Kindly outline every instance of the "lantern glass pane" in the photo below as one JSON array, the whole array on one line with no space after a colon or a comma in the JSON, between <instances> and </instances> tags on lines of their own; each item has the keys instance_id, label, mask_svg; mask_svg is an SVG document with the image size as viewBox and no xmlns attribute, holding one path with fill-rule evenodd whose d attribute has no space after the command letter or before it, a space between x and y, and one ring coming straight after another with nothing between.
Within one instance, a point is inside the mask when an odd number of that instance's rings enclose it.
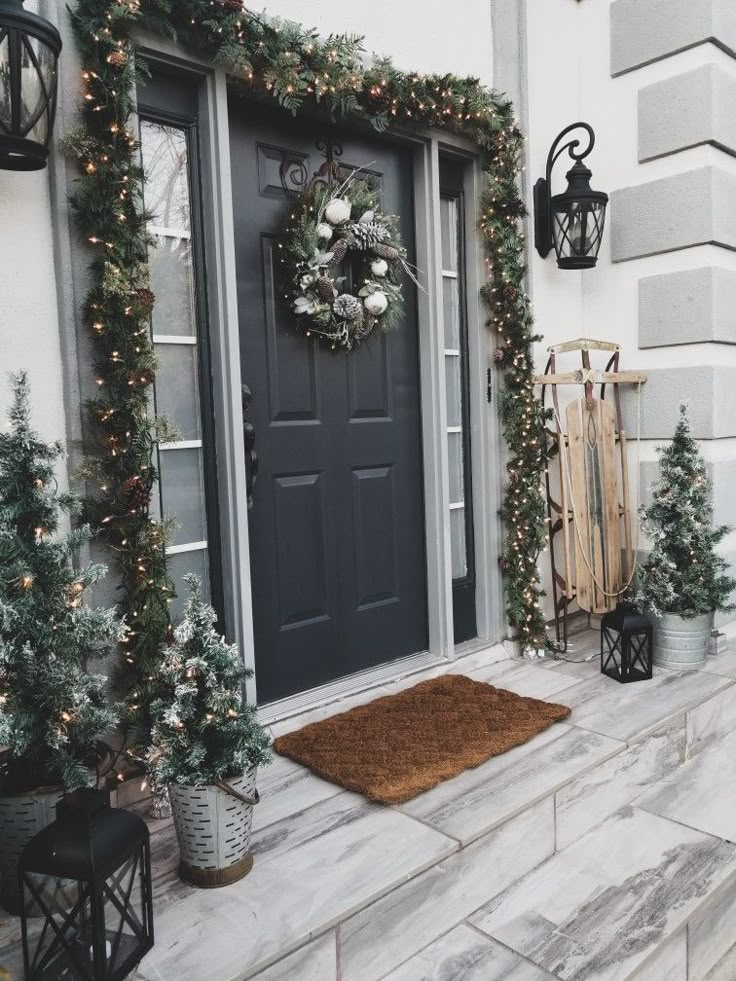
<instances>
[{"instance_id":1,"label":"lantern glass pane","mask_svg":"<svg viewBox=\"0 0 736 981\"><path fill-rule=\"evenodd\" d=\"M21 105L20 134L43 144L47 143L49 117L47 109L54 76L56 60L52 51L45 43L34 37L26 35L23 39L23 45L21 55Z\"/></svg>"},{"instance_id":2,"label":"lantern glass pane","mask_svg":"<svg viewBox=\"0 0 736 981\"><path fill-rule=\"evenodd\" d=\"M66 978L93 978L92 929L92 906L86 885L75 880L26 874L24 880L24 897L26 913L32 917L27 920L29 958L32 977L46 980Z\"/></svg>"},{"instance_id":3,"label":"lantern glass pane","mask_svg":"<svg viewBox=\"0 0 736 981\"><path fill-rule=\"evenodd\" d=\"M103 887L105 927L105 952L108 976L114 976L140 948L146 937L143 871L143 859L141 853L137 853L106 880Z\"/></svg>"},{"instance_id":4,"label":"lantern glass pane","mask_svg":"<svg viewBox=\"0 0 736 981\"><path fill-rule=\"evenodd\" d=\"M0 131L10 132L12 121L10 71L10 54L9 35L7 30L0 29Z\"/></svg>"},{"instance_id":5,"label":"lantern glass pane","mask_svg":"<svg viewBox=\"0 0 736 981\"><path fill-rule=\"evenodd\" d=\"M596 258L600 249L603 234L605 218L605 203L584 200L576 201L566 202L566 207L553 212L555 247L559 259L582 257Z\"/></svg>"}]
</instances>

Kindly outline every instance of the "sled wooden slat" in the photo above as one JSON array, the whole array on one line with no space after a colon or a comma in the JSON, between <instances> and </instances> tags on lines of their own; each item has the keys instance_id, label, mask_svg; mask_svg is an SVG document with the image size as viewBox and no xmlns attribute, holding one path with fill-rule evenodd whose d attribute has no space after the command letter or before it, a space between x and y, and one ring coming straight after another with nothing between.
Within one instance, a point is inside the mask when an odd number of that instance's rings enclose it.
<instances>
[{"instance_id":1,"label":"sled wooden slat","mask_svg":"<svg viewBox=\"0 0 736 981\"><path fill-rule=\"evenodd\" d=\"M587 382L584 373L578 370L571 372L536 375L534 379L534 385L579 385ZM647 378L645 374L634 372L595 372L593 384L637 384L646 382Z\"/></svg>"},{"instance_id":2,"label":"sled wooden slat","mask_svg":"<svg viewBox=\"0 0 736 981\"><path fill-rule=\"evenodd\" d=\"M584 398L571 403L566 411L569 442L570 479L574 509L574 520L579 532L574 534L576 599L581 609L594 613L603 613L610 609L614 601L607 595L621 588L621 549L616 446L615 411L612 404L596 399L590 400L589 407Z\"/></svg>"}]
</instances>

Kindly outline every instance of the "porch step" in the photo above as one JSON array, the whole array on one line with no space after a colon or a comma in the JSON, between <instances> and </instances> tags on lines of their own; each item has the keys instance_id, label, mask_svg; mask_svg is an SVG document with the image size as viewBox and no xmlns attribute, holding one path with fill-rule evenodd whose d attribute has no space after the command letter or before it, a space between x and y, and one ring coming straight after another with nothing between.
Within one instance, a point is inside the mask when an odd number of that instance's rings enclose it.
<instances>
[{"instance_id":1,"label":"porch step","mask_svg":"<svg viewBox=\"0 0 736 981\"><path fill-rule=\"evenodd\" d=\"M261 783L263 801L254 843L257 863L248 878L228 889L196 892L180 883L175 873L176 851L169 829L155 836L156 947L141 965L137 977L149 981L159 978L278 981L335 981L357 981L409 981L424 976L421 959L439 965L443 957L485 965L481 977L536 981L556 976L573 981L594 981L634 977L660 955L679 963L681 935L708 901L723 901L736 875L734 846L631 802L691 754L713 748L736 717L736 688L728 674L658 672L652 682L620 687L585 666L558 664L549 668L511 660L483 665L474 657L464 673L516 691L572 705L572 717L529 743L437 787L399 809L382 808L324 782L294 764L280 759ZM624 965L627 974L605 973L606 958L615 966L614 951L600 953L606 938L632 924L638 931ZM575 932L563 958L549 935L577 915L589 924L588 938ZM649 981L677 980L677 973L653 974ZM635 924L626 911L634 902L640 918ZM538 898L540 906L523 910L525 898ZM689 873L690 866L704 869L700 878ZM435 971L433 979L455 978Z\"/></svg>"},{"instance_id":2,"label":"porch step","mask_svg":"<svg viewBox=\"0 0 736 981\"><path fill-rule=\"evenodd\" d=\"M733 802L736 779L736 730L697 745L695 755L638 795L630 804L558 853L468 918L469 924L565 981L678 981L731 981L736 975L736 813ZM705 707L723 718L728 704L723 696Z\"/></svg>"}]
</instances>

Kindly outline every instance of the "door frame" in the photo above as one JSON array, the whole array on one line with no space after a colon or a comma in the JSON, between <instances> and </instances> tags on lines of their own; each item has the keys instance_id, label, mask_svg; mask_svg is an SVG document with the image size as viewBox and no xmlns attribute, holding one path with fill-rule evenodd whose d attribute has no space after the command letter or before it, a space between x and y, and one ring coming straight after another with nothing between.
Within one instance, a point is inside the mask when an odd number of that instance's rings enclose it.
<instances>
[{"instance_id":1,"label":"door frame","mask_svg":"<svg viewBox=\"0 0 736 981\"><path fill-rule=\"evenodd\" d=\"M429 290L418 293L419 372L424 473L426 565L429 649L371 671L361 673L266 706L270 718L370 685L372 677L381 680L459 655L453 636L449 506L449 465L446 432L447 409L445 384L440 219L440 156L450 156L465 162L465 238L472 480L478 640L474 647L498 643L506 636L503 594L498 558L502 550L502 529L499 515L503 453L495 390L488 401L488 368L493 379L494 338L488 329L479 290L486 277L485 258L476 228L483 176L476 146L463 137L427 130L396 130L384 137L413 149L417 267L425 272ZM207 281L216 437L224 612L227 633L240 647L246 667L255 670L242 409L237 290L226 73L165 40L138 34L134 39L137 52L148 61L179 70L199 83L200 118L199 125L205 260ZM246 697L256 701L258 680L254 677L246 683Z\"/></svg>"}]
</instances>

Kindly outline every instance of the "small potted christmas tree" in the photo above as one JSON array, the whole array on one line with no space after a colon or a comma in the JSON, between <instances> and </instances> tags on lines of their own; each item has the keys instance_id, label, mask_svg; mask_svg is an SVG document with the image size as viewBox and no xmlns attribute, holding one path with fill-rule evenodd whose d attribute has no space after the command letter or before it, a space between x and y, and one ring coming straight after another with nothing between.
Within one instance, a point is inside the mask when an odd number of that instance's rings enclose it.
<instances>
[{"instance_id":1,"label":"small potted christmas tree","mask_svg":"<svg viewBox=\"0 0 736 981\"><path fill-rule=\"evenodd\" d=\"M256 769L270 760L268 736L256 719L255 708L244 703L241 683L252 673L245 669L235 645L229 645L215 630L216 613L202 600L198 577L188 576L190 593L184 618L174 631L174 642L167 651L158 677L160 695L152 704L153 725L149 766L157 782L169 785L173 817L181 854L180 875L185 881L204 888L227 885L245 876L254 863L249 850L253 808L257 802Z\"/></svg>"},{"instance_id":2,"label":"small potted christmas tree","mask_svg":"<svg viewBox=\"0 0 736 981\"><path fill-rule=\"evenodd\" d=\"M14 394L8 431L0 434L0 746L5 747L0 762L0 872L2 876L2 903L10 912L19 912L16 862L26 842L55 818L54 807L62 793L91 783L97 739L114 725L117 715L107 699L106 677L88 672L87 667L94 659L110 654L114 642L122 638L125 629L112 610L83 606L84 592L106 572L99 564L74 569L72 555L91 538L88 527L59 535L59 520L79 508L75 497L58 493L53 469L62 451L58 444L45 444L31 428L28 383L24 374L12 378Z\"/></svg>"},{"instance_id":3,"label":"small potted christmas tree","mask_svg":"<svg viewBox=\"0 0 736 981\"><path fill-rule=\"evenodd\" d=\"M639 602L654 615L654 663L673 668L692 669L703 665L708 651L714 612L735 609L729 599L736 586L736 581L727 574L728 564L717 551L717 546L730 531L727 526L713 527L712 487L703 458L691 433L686 407L682 404L678 424L671 444L658 450L660 458L660 476L652 491L652 503L643 511L644 527L651 541L651 551L644 564L640 579Z\"/></svg>"}]
</instances>

